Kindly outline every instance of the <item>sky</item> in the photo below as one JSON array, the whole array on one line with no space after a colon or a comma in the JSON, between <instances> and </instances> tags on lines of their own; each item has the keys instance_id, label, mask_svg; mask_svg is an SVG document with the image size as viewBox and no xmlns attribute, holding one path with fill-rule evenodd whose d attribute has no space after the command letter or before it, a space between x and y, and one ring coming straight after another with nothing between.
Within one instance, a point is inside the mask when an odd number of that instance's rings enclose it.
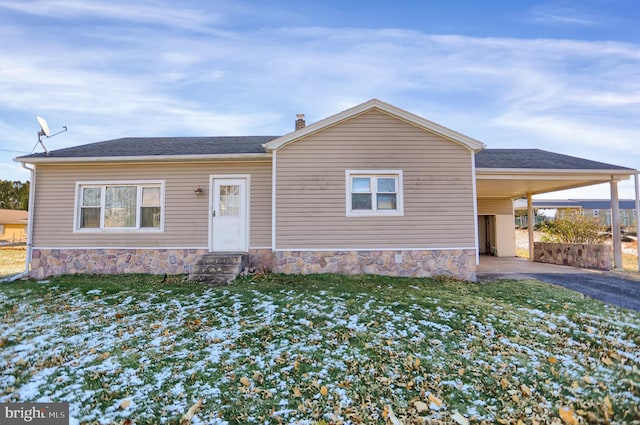
<instances>
[{"instance_id":1,"label":"sky","mask_svg":"<svg viewBox=\"0 0 640 425\"><path fill-rule=\"evenodd\" d=\"M488 148L537 148L637 169L640 165L640 5L637 0L450 1L242 0L146 0L0 0L0 179L26 181L30 175L12 158L43 150L37 145L38 115L45 118L53 134L67 126L68 131L44 140L49 150L123 137L163 136L283 135L293 130L296 113L304 113L309 124L375 97L484 142ZM609 198L609 184L539 196L546 198ZM620 198L635 197L633 179L619 184Z\"/></svg>"}]
</instances>

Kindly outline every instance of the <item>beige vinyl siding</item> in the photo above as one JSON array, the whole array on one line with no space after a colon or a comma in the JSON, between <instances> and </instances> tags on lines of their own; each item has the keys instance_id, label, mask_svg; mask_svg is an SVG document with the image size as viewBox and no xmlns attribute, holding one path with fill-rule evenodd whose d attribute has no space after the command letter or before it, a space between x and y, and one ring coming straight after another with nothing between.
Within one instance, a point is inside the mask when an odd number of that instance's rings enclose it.
<instances>
[{"instance_id":1,"label":"beige vinyl siding","mask_svg":"<svg viewBox=\"0 0 640 425\"><path fill-rule=\"evenodd\" d=\"M34 247L121 247L140 248L144 247L208 248L209 180L209 175L240 174L250 174L250 247L271 247L271 162L218 162L213 163L176 163L92 165L38 164L36 168L37 176L34 229ZM106 182L128 180L143 182L165 180L164 232L148 232L136 231L111 233L107 232L95 233L74 232L74 218L76 182L97 181ZM194 191L199 185L206 190L204 195L196 196Z\"/></svg>"},{"instance_id":2,"label":"beige vinyl siding","mask_svg":"<svg viewBox=\"0 0 640 425\"><path fill-rule=\"evenodd\" d=\"M509 214L513 215L513 202L511 198L478 198L477 205L478 203L478 215L488 215L505 214Z\"/></svg>"},{"instance_id":3,"label":"beige vinyl siding","mask_svg":"<svg viewBox=\"0 0 640 425\"><path fill-rule=\"evenodd\" d=\"M277 175L277 204L276 213L277 249L392 248L457 248L474 246L474 225L471 153L465 147L378 111L370 111L283 147L276 152ZM346 193L345 170L403 170L404 216L374 217L346 217Z\"/></svg>"}]
</instances>

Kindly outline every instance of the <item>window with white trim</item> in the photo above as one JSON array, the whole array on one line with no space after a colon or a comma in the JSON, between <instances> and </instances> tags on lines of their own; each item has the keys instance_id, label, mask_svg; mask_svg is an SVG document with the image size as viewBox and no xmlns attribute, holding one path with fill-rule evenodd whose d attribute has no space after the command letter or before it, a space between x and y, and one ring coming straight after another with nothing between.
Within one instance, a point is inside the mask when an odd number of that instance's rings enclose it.
<instances>
[{"instance_id":1,"label":"window with white trim","mask_svg":"<svg viewBox=\"0 0 640 425\"><path fill-rule=\"evenodd\" d=\"M78 184L76 224L76 230L115 231L140 230L162 230L163 188L162 182L150 183L121 182L104 184L89 182Z\"/></svg>"},{"instance_id":2,"label":"window with white trim","mask_svg":"<svg viewBox=\"0 0 640 425\"><path fill-rule=\"evenodd\" d=\"M403 215L402 170L346 170L346 212L347 216L369 216L376 215L380 216L391 215Z\"/></svg>"}]
</instances>

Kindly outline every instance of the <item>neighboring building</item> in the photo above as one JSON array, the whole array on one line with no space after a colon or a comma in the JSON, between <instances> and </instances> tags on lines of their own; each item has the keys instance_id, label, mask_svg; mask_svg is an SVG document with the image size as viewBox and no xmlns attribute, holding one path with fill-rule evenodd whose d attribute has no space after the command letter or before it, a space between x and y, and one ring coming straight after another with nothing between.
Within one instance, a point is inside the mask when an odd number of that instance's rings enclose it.
<instances>
[{"instance_id":1,"label":"neighboring building","mask_svg":"<svg viewBox=\"0 0 640 425\"><path fill-rule=\"evenodd\" d=\"M23 210L18 210L0 209L0 242L5 243L25 243L26 241L28 218L28 212Z\"/></svg>"},{"instance_id":2,"label":"neighboring building","mask_svg":"<svg viewBox=\"0 0 640 425\"><path fill-rule=\"evenodd\" d=\"M534 209L538 210L542 209L547 210L556 210L555 217L562 218L571 213L579 210L584 216L598 217L604 226L611 226L612 222L611 200L607 199L578 199L556 200L534 199L533 204ZM623 227L635 227L637 222L635 206L635 200L631 199L623 199L619 201L620 225ZM526 202L516 202L516 209L526 209Z\"/></svg>"},{"instance_id":3,"label":"neighboring building","mask_svg":"<svg viewBox=\"0 0 640 425\"><path fill-rule=\"evenodd\" d=\"M248 252L251 269L284 273L366 273L400 276L449 276L473 280L480 252L515 257L514 199L530 191L536 193L627 178L636 170L533 149L484 149L483 143L391 105L374 99L305 127L302 116L296 122L296 130L283 136L132 138L112 140L21 157L16 160L33 166L33 229L30 275L38 278L63 273L189 273L199 256L212 252Z\"/></svg>"}]
</instances>

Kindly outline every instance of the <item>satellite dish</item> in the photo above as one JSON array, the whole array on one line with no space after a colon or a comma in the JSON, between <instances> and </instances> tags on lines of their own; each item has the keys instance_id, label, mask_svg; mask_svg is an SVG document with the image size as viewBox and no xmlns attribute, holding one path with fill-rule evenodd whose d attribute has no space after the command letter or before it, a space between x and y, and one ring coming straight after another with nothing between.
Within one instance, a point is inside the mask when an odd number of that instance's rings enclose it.
<instances>
[{"instance_id":1,"label":"satellite dish","mask_svg":"<svg viewBox=\"0 0 640 425\"><path fill-rule=\"evenodd\" d=\"M39 116L36 117L36 118L41 128L42 134L48 137L49 137L51 133L47 123L45 119Z\"/></svg>"},{"instance_id":2,"label":"satellite dish","mask_svg":"<svg viewBox=\"0 0 640 425\"><path fill-rule=\"evenodd\" d=\"M56 133L52 134L47 123L45 119L39 116L36 117L41 129L37 134L38 136L38 142L42 147L45 151L45 155L49 154L48 150L41 138L41 136L46 136L47 138L52 137L63 132L67 131L67 127L63 125L63 130Z\"/></svg>"}]
</instances>

